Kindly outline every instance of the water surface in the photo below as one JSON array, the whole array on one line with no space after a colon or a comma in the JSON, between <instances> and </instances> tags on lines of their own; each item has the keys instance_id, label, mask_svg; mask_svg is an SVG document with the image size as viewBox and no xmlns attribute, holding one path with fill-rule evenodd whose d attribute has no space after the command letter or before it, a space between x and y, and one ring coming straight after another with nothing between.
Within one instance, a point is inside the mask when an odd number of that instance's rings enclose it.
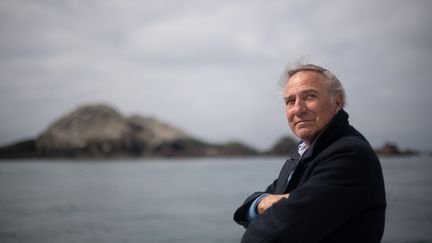
<instances>
[{"instance_id":1,"label":"water surface","mask_svg":"<svg viewBox=\"0 0 432 243\"><path fill-rule=\"evenodd\" d=\"M154 243L175 242L194 243L239 242L244 229L232 222L232 214L241 202L253 191L262 190L275 179L284 161L283 157L258 157L256 158L144 160L103 161L36 161L4 162L0 163L0 242L34 242L38 243L55 242L145 242ZM387 221L383 242L432 242L432 202L431 185L432 159L428 157L415 157L411 158L381 158L384 172L388 200Z\"/></svg>"}]
</instances>

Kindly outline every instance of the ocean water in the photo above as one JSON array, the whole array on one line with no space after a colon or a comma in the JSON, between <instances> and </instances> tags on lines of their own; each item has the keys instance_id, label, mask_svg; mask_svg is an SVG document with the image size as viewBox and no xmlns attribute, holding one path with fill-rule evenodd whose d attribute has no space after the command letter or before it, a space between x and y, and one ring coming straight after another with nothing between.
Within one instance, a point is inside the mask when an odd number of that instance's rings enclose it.
<instances>
[{"instance_id":1,"label":"ocean water","mask_svg":"<svg viewBox=\"0 0 432 243\"><path fill-rule=\"evenodd\" d=\"M214 159L208 158L188 159L152 160L82 161L4 161L0 163L0 242L28 242L41 243L60 242L64 243L87 242L128 242L163 243L167 242L202 243L238 243L244 230L232 221L232 214L239 204L253 191L262 190L275 179L284 161L281 157L257 157L255 158L238 158ZM432 242L432 157L412 157L410 158L382 158L388 201L387 219L383 242L401 242L419 243Z\"/></svg>"}]
</instances>

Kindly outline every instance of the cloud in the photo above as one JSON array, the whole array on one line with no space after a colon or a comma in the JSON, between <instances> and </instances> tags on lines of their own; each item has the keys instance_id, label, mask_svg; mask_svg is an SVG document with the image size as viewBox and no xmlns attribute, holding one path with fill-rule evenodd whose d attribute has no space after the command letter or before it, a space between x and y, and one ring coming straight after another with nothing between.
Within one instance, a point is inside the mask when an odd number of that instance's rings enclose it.
<instances>
[{"instance_id":1,"label":"cloud","mask_svg":"<svg viewBox=\"0 0 432 243\"><path fill-rule=\"evenodd\" d=\"M306 55L310 61L323 65L334 71L344 83L347 91L351 121L375 144L380 144L386 140L395 140L403 145L430 147L430 114L427 110L431 100L428 92L432 89L428 71L432 55L432 33L428 27L432 17L428 12L432 4L424 1L325 1L273 1L266 3L259 1L95 1L1 1L0 6L0 110L2 116L0 131L0 142L4 143L21 138L36 135L58 116L80 104L95 101L109 102L126 114L137 113L154 115L180 127L195 135L211 141L242 140L264 149L281 136L289 133L278 94L277 80L282 69L286 64Z\"/></svg>"}]
</instances>

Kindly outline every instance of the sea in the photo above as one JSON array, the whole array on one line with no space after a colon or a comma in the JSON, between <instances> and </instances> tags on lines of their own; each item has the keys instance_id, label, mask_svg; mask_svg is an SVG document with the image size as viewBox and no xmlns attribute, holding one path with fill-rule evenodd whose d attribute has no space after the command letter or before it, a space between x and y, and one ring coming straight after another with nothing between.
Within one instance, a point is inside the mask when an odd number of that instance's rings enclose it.
<instances>
[{"instance_id":1,"label":"sea","mask_svg":"<svg viewBox=\"0 0 432 243\"><path fill-rule=\"evenodd\" d=\"M34 160L0 161L0 242L65 243L88 242L143 243L239 243L244 230L232 220L233 212L251 192L262 190L274 180L284 162L284 157L243 157L241 158L220 158L101 160L78 161L70 160ZM386 225L382 243L421 243L432 242L432 157L381 157L386 187L388 206L386 214Z\"/></svg>"}]
</instances>

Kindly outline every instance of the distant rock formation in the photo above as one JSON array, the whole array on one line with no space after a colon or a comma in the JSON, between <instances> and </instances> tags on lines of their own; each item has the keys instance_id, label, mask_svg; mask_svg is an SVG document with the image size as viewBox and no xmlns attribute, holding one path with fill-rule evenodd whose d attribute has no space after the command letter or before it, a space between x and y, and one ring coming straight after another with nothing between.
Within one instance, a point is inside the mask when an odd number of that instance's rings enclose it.
<instances>
[{"instance_id":1,"label":"distant rock formation","mask_svg":"<svg viewBox=\"0 0 432 243\"><path fill-rule=\"evenodd\" d=\"M30 140L25 140L12 144L2 147L0 147L0 159L3 158L19 159L24 158L33 158L39 156L37 155L36 146L36 141L33 139L28 139Z\"/></svg>"},{"instance_id":2,"label":"distant rock formation","mask_svg":"<svg viewBox=\"0 0 432 243\"><path fill-rule=\"evenodd\" d=\"M128 146L129 125L126 119L118 112L109 106L103 105L88 105L79 108L72 112L62 117L56 121L36 139L36 147L39 155L43 157L50 157L65 156L69 157L92 156L111 155L123 152Z\"/></svg>"},{"instance_id":3,"label":"distant rock formation","mask_svg":"<svg viewBox=\"0 0 432 243\"><path fill-rule=\"evenodd\" d=\"M147 155L156 153L160 155L161 146L172 143L178 143L181 141L189 141L194 139L182 131L167 124L161 122L153 118L148 117L144 117L137 115L135 115L127 119L130 135L128 139L131 144L131 149L132 153L138 155L147 154Z\"/></svg>"},{"instance_id":4,"label":"distant rock formation","mask_svg":"<svg viewBox=\"0 0 432 243\"><path fill-rule=\"evenodd\" d=\"M230 155L232 154L244 156L245 155L257 155L258 153L255 149L251 147L240 142L232 141L234 142L231 142L216 146L216 151L221 155Z\"/></svg>"},{"instance_id":5,"label":"distant rock formation","mask_svg":"<svg viewBox=\"0 0 432 243\"><path fill-rule=\"evenodd\" d=\"M265 152L265 154L270 155L286 155L296 146L298 142L291 137L289 136L284 136L277 141L269 151Z\"/></svg>"},{"instance_id":6,"label":"distant rock formation","mask_svg":"<svg viewBox=\"0 0 432 243\"><path fill-rule=\"evenodd\" d=\"M375 150L375 151L378 155L385 156L389 156L408 155L413 155L418 154L418 152L413 150L409 149L402 151L399 149L396 143L387 142L380 148Z\"/></svg>"},{"instance_id":7,"label":"distant rock formation","mask_svg":"<svg viewBox=\"0 0 432 243\"><path fill-rule=\"evenodd\" d=\"M94 104L80 107L60 118L51 125L37 138L33 140L23 141L15 144L0 148L0 158L47 157L93 158L104 157L147 156L221 156L244 155L253 155L258 154L256 150L241 143L217 144L208 143L192 137L179 129L149 117L144 117L137 115L127 118L123 117L120 113L111 107L103 104Z\"/></svg>"}]
</instances>

